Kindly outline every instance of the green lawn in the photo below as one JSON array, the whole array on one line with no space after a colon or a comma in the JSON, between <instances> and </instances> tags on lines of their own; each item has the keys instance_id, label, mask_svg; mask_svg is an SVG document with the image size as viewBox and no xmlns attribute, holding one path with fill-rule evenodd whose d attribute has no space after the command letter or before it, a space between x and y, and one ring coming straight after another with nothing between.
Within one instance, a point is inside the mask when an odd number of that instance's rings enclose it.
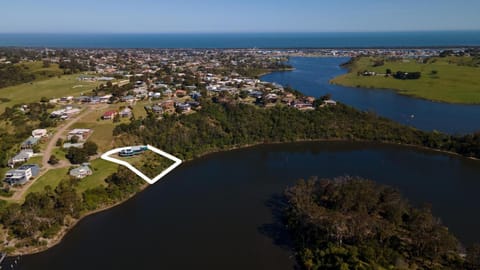
<instances>
[{"instance_id":1,"label":"green lawn","mask_svg":"<svg viewBox=\"0 0 480 270\"><path fill-rule=\"evenodd\" d=\"M458 63L468 63L473 61L473 58L463 57L431 58L427 63L417 63L415 59L391 61L385 61L383 66L373 67L374 60L378 60L380 58L362 57L350 65L351 71L347 74L337 77L330 82L346 86L385 89L392 89L396 90L402 94L438 101L453 103L480 104L480 68L463 65L458 65ZM393 73L397 71L414 72L418 71L423 74L419 80L401 80L390 77L380 76L374 76L366 77L357 75L357 72L366 70L375 72L385 74L386 69L391 69Z\"/></svg>"},{"instance_id":2,"label":"green lawn","mask_svg":"<svg viewBox=\"0 0 480 270\"><path fill-rule=\"evenodd\" d=\"M77 81L79 74L75 75L66 75L59 77L61 78L55 77L49 79L41 80L0 89L0 97L10 100L6 102L0 102L0 112L4 111L5 107L21 103L34 102L40 101L41 97L54 98L59 98L68 95L78 95L81 93L88 93L100 83L96 82L97 83Z\"/></svg>"},{"instance_id":3,"label":"green lawn","mask_svg":"<svg viewBox=\"0 0 480 270\"><path fill-rule=\"evenodd\" d=\"M93 171L92 175L78 181L76 188L79 193L81 193L88 189L96 187L102 185L106 185L105 179L112 174L117 171L118 165L101 159L97 159L91 162L91 167ZM53 189L56 188L61 181L69 178L68 174L69 168L68 166L67 168L53 169L49 171L41 177L29 188L25 194L25 196L30 193L35 192L43 192L46 186L50 185Z\"/></svg>"},{"instance_id":4,"label":"green lawn","mask_svg":"<svg viewBox=\"0 0 480 270\"><path fill-rule=\"evenodd\" d=\"M25 163L30 164L36 164L40 166L40 167L42 166L42 162L43 156L36 156L31 158Z\"/></svg>"},{"instance_id":5,"label":"green lawn","mask_svg":"<svg viewBox=\"0 0 480 270\"><path fill-rule=\"evenodd\" d=\"M53 151L52 150L52 155L55 155L58 160L66 160L66 151L61 147L55 147Z\"/></svg>"},{"instance_id":6,"label":"green lawn","mask_svg":"<svg viewBox=\"0 0 480 270\"><path fill-rule=\"evenodd\" d=\"M92 175L78 181L77 190L80 194L81 193L88 189L103 185L106 185L105 179L112 174L117 171L118 165L101 159L97 159L91 162L91 166L93 173Z\"/></svg>"},{"instance_id":7,"label":"green lawn","mask_svg":"<svg viewBox=\"0 0 480 270\"><path fill-rule=\"evenodd\" d=\"M98 146L100 152L104 152L108 150L111 150L112 146L113 138L113 130L115 126L111 120L107 120L103 121L102 120L96 123L90 122L83 122L75 123L71 128L84 128L93 129L93 134L88 138L88 142L89 141L95 142Z\"/></svg>"},{"instance_id":8,"label":"green lawn","mask_svg":"<svg viewBox=\"0 0 480 270\"><path fill-rule=\"evenodd\" d=\"M61 181L68 178L67 174L69 170L69 168L61 168L59 169L54 169L50 170L38 179L34 181L36 182L25 192L25 196L30 193L35 192L43 192L46 186L51 186L53 190L54 189L56 188Z\"/></svg>"}]
</instances>

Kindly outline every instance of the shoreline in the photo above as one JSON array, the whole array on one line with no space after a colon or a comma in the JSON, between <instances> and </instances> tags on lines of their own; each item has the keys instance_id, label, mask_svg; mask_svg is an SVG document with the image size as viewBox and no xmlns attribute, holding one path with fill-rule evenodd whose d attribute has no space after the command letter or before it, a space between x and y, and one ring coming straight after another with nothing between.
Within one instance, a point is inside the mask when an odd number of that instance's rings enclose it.
<instances>
[{"instance_id":1,"label":"shoreline","mask_svg":"<svg viewBox=\"0 0 480 270\"><path fill-rule=\"evenodd\" d=\"M10 254L8 254L8 257L17 256L25 256L37 254L45 251L61 243L66 235L81 221L85 218L96 214L105 211L109 210L126 202L142 192L147 188L148 188L148 184L143 184L138 192L131 194L126 198L117 202L116 202L111 205L107 205L99 208L95 210L86 212L81 215L78 219L73 220L73 222L61 228L61 229L56 236L48 240L48 244L43 246L39 246L24 248L23 253L21 248Z\"/></svg>"},{"instance_id":2,"label":"shoreline","mask_svg":"<svg viewBox=\"0 0 480 270\"><path fill-rule=\"evenodd\" d=\"M296 68L292 67L291 68L279 69L274 69L263 72L255 76L258 77L260 79L261 77L277 72L287 72L296 70Z\"/></svg>"},{"instance_id":3,"label":"shoreline","mask_svg":"<svg viewBox=\"0 0 480 270\"><path fill-rule=\"evenodd\" d=\"M212 149L189 159L184 160L184 162L190 162L207 156L212 154L225 152L265 145L293 144L294 143L323 142L338 142L361 143L369 143L383 145L389 145L405 147L411 147L412 149L416 149L434 152L477 161L480 159L472 157L468 157L454 152L438 149L429 148L424 146L382 141L374 141L353 139L337 138L332 138L328 139L320 139L300 140L277 142L259 142L243 145L235 145L222 149ZM72 219L68 225L62 227L58 233L52 238L47 240L47 244L43 246L34 246L23 248L18 248L8 256L31 255L43 252L61 243L66 235L82 220L87 217L113 208L131 199L150 186L147 184L142 184L138 192L131 194L126 198L114 203L110 205L106 205L95 210L83 213L78 219ZM257 76L259 78L275 72L286 72L295 70L295 67L277 70L270 70ZM394 91L391 88L387 90Z\"/></svg>"},{"instance_id":4,"label":"shoreline","mask_svg":"<svg viewBox=\"0 0 480 270\"><path fill-rule=\"evenodd\" d=\"M379 142L364 140L332 139L320 139L316 140L302 140L286 142L261 142L240 146L233 146L227 149L214 150L203 153L200 156L184 160L184 163L190 162L202 158L204 158L209 155L232 151L243 149L251 148L264 145L278 145L285 144L325 142L338 142L361 143L369 143L381 145L387 145L405 147L448 155L475 161L480 161L478 158L464 156L457 153L444 150L428 148L423 146L379 141ZM9 257L16 256L23 256L32 255L43 252L61 243L66 235L82 220L87 217L116 207L133 198L148 188L151 185L145 184L139 187L141 188L138 192L131 194L125 199L89 212L87 212L67 226L63 227L55 237L49 240L48 244L44 246L38 246L15 250L15 251L8 255Z\"/></svg>"},{"instance_id":5,"label":"shoreline","mask_svg":"<svg viewBox=\"0 0 480 270\"><path fill-rule=\"evenodd\" d=\"M397 89L393 88L383 88L367 86L360 86L362 85L357 86L336 82L333 80L350 73L346 73L346 74L341 75L334 78L329 81L329 84L334 85L335 85L357 89L369 89L383 91L390 91L394 93L399 95L417 99L419 99L431 102L444 104L457 105L472 106L476 106L480 105L480 102L469 103L459 102L448 102L450 101L432 99L413 94L407 93L408 90Z\"/></svg>"},{"instance_id":6,"label":"shoreline","mask_svg":"<svg viewBox=\"0 0 480 270\"><path fill-rule=\"evenodd\" d=\"M412 93L408 93L409 90L405 90L392 87L388 88L368 86L356 85L352 85L347 83L343 83L335 80L340 78L345 77L349 75L354 74L353 69L351 65L352 64L351 60L355 58L350 58L350 60L340 65L340 67L347 70L347 72L330 79L328 83L331 85L335 85L352 88L357 89L368 89L384 91L390 91L396 94L412 98L419 99L431 102L443 104L457 105L474 106L480 105L480 102L467 103L433 99L417 95Z\"/></svg>"}]
</instances>

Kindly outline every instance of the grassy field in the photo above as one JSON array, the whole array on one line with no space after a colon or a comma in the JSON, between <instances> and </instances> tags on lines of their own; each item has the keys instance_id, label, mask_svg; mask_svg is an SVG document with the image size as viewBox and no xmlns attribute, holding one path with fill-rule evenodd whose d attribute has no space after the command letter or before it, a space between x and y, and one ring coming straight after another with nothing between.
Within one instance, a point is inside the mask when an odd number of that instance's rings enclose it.
<instances>
[{"instance_id":1,"label":"grassy field","mask_svg":"<svg viewBox=\"0 0 480 270\"><path fill-rule=\"evenodd\" d=\"M109 176L117 171L118 165L101 159L97 159L91 162L91 168L93 172L92 175L80 180L77 186L77 192L81 193L88 189L103 185L106 185L105 179Z\"/></svg>"},{"instance_id":2,"label":"grassy field","mask_svg":"<svg viewBox=\"0 0 480 270\"><path fill-rule=\"evenodd\" d=\"M77 80L78 75L66 75L59 77L54 77L49 79L41 80L0 89L0 97L10 100L5 102L0 102L0 113L4 111L6 107L21 103L38 102L42 97L53 98L59 98L68 95L78 95L85 92L85 93L89 92L99 84L98 82L82 82Z\"/></svg>"},{"instance_id":3,"label":"grassy field","mask_svg":"<svg viewBox=\"0 0 480 270\"><path fill-rule=\"evenodd\" d=\"M61 181L68 178L67 174L69 170L69 168L62 168L58 169L54 169L50 170L38 179L33 184L25 193L25 198L29 193L36 192L43 192L46 186L51 186L53 190L54 189L56 188Z\"/></svg>"},{"instance_id":4,"label":"grassy field","mask_svg":"<svg viewBox=\"0 0 480 270\"><path fill-rule=\"evenodd\" d=\"M63 70L59 68L58 64L53 63L48 67L44 67L43 65L43 61L36 61L32 62L25 62L15 65L24 67L27 69L28 73L36 75L35 76L35 80L38 81L44 79L46 79L60 75L63 75Z\"/></svg>"},{"instance_id":5,"label":"grassy field","mask_svg":"<svg viewBox=\"0 0 480 270\"><path fill-rule=\"evenodd\" d=\"M91 162L91 169L93 170L93 174L83 179L78 180L78 183L76 188L79 193L81 193L88 189L103 185L106 185L105 179L112 174L117 171L118 165L101 159L97 159ZM46 186L51 186L54 190L62 180L69 178L68 173L70 168L68 167L66 168L62 168L49 170L48 172L38 179L36 181L25 193L25 196L33 192L43 192Z\"/></svg>"},{"instance_id":6,"label":"grassy field","mask_svg":"<svg viewBox=\"0 0 480 270\"><path fill-rule=\"evenodd\" d=\"M380 58L362 57L349 66L351 72L333 79L331 83L354 87L389 89L397 90L401 94L409 95L430 100L452 103L480 104L480 68L458 64L468 63L472 62L472 58L462 57L432 58L426 63L418 63L415 59L390 61L385 61L384 65L374 67L373 63ZM415 72L419 71L423 74L419 80L400 80L392 77L378 76L358 76L356 72L362 72L366 70L382 74L385 74L386 69L390 69L394 74L396 71Z\"/></svg>"}]
</instances>

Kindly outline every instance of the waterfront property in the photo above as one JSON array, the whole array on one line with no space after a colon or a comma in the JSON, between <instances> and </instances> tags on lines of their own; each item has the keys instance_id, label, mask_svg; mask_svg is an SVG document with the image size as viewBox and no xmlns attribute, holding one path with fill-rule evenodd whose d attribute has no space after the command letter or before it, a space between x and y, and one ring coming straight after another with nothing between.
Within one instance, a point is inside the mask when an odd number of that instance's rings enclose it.
<instances>
[{"instance_id":1,"label":"waterfront property","mask_svg":"<svg viewBox=\"0 0 480 270\"><path fill-rule=\"evenodd\" d=\"M4 182L5 182L11 185L22 185L29 181L31 178L37 176L39 173L39 166L35 164L29 164L27 165L23 165L16 169L8 171L5 176Z\"/></svg>"},{"instance_id":2,"label":"waterfront property","mask_svg":"<svg viewBox=\"0 0 480 270\"><path fill-rule=\"evenodd\" d=\"M129 157L133 156L138 155L148 150L147 146L135 146L123 150L119 152L119 156L124 157Z\"/></svg>"}]
</instances>

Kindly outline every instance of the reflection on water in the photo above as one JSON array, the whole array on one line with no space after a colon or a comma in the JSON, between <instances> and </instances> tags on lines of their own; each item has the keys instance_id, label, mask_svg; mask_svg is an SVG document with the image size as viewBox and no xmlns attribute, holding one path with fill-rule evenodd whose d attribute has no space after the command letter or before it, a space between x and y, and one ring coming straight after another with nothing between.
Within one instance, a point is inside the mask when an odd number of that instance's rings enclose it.
<instances>
[{"instance_id":1,"label":"reflection on water","mask_svg":"<svg viewBox=\"0 0 480 270\"><path fill-rule=\"evenodd\" d=\"M318 97L328 93L332 94L333 98L358 109L375 112L379 115L389 118L403 124L410 125L428 131L437 130L453 134L460 133L470 133L480 130L480 105L464 105L433 102L397 94L393 91L361 88L354 88L328 84L331 79L347 72L338 66L343 63L349 58L310 58L291 58L290 63L296 70L289 72L275 72L262 77L263 80L292 86L307 95Z\"/></svg>"},{"instance_id":2,"label":"reflection on water","mask_svg":"<svg viewBox=\"0 0 480 270\"><path fill-rule=\"evenodd\" d=\"M449 155L398 146L358 143L329 142L268 145L214 154L185 164L166 177L164 181L154 185L122 205L89 217L80 222L59 245L43 253L23 257L17 269L38 269L42 270L79 269L294 269L294 259L288 245L288 239L278 219L282 201L277 199L286 187L295 183L296 179L313 176L332 177L343 175L360 176L397 187L414 204L432 203L435 214L465 243L480 242L480 218L477 214L480 201L480 162Z\"/></svg>"}]
</instances>

